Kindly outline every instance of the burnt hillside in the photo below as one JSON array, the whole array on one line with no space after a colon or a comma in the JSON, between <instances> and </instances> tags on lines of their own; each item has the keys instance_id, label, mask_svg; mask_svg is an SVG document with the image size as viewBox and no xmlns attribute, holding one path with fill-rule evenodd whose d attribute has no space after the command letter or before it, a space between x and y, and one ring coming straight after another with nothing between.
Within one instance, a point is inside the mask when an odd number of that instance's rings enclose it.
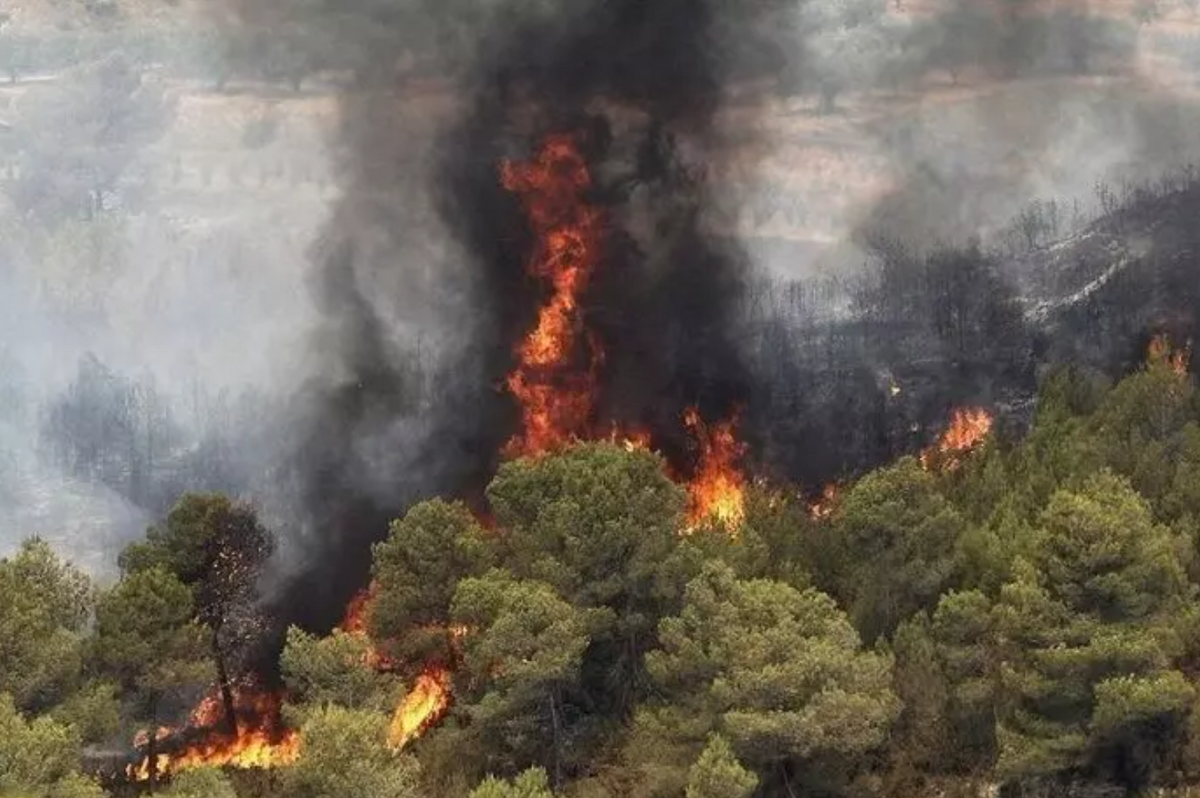
<instances>
[{"instance_id":1,"label":"burnt hillside","mask_svg":"<svg viewBox=\"0 0 1200 798\"><path fill-rule=\"evenodd\" d=\"M748 415L756 447L767 470L813 487L830 478L857 473L926 444L938 433L953 408L973 404L993 406L1011 423L1022 427L1031 415L1039 374L1068 362L1115 378L1137 368L1153 335L1164 332L1179 344L1195 339L1200 308L1200 182L1192 172L1182 172L1169 179L1118 195L1101 191L1106 213L1071 236L1021 253L998 253L975 247L917 256L894 242L872 242L870 258L858 278L758 284L749 292L742 340L760 386Z\"/></svg>"}]
</instances>

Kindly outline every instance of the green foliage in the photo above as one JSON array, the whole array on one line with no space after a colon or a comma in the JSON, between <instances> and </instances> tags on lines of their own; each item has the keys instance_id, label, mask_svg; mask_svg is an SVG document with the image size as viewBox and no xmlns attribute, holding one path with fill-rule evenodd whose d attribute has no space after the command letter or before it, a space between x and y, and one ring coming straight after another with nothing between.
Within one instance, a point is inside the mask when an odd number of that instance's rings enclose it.
<instances>
[{"instance_id":1,"label":"green foliage","mask_svg":"<svg viewBox=\"0 0 1200 798\"><path fill-rule=\"evenodd\" d=\"M469 687L459 695L472 734L505 742L500 750L492 749L486 762L490 769L509 771L523 763L538 762L553 770L556 785L561 783L563 768L578 759L570 743L567 701L579 693L580 671L591 630L611 623L608 611L578 609L562 599L545 583L515 579L504 571L495 571L482 578L467 579L460 583L453 602L452 619L468 629L462 671L457 682Z\"/></svg>"},{"instance_id":2,"label":"green foliage","mask_svg":"<svg viewBox=\"0 0 1200 798\"><path fill-rule=\"evenodd\" d=\"M200 621L216 629L224 625L235 608L253 600L256 579L262 565L274 549L273 536L259 522L251 507L234 503L223 494L185 494L174 506L163 523L148 530L145 541L132 544L121 554L120 565L128 575L159 568L173 575L183 584L191 588Z\"/></svg>"},{"instance_id":3,"label":"green foliage","mask_svg":"<svg viewBox=\"0 0 1200 798\"><path fill-rule=\"evenodd\" d=\"M894 637L893 648L896 657L893 685L902 707L893 732L895 767L905 771L928 771L946 762L961 742L957 739L952 746L948 723L950 716L950 689L933 635L929 618L922 613L900 625Z\"/></svg>"},{"instance_id":4,"label":"green foliage","mask_svg":"<svg viewBox=\"0 0 1200 798\"><path fill-rule=\"evenodd\" d=\"M842 490L830 517L812 518L805 503L782 490L750 489L745 524L733 534L716 524L683 532L684 496L655 455L600 443L504 464L488 491L497 524L485 531L464 505L435 500L414 506L374 550L375 591L365 634L336 631L324 638L291 628L280 662L290 701L285 719L300 727L304 749L297 765L234 781L213 770L181 773L165 791L180 798L266 793L309 798L415 798L418 794L486 798L794 798L963 794L983 782L1025 794L1065 784L1115 784L1132 794L1200 777L1200 603L1196 598L1200 569L1200 404L1190 380L1159 359L1111 389L1079 372L1061 371L1044 382L1033 427L1020 441L1000 435L947 471L905 459L866 475ZM34 540L0 567L0 794L32 798L101 798L99 785L75 773L82 741L108 742L124 723L171 713L213 679L214 631L253 616L255 579L272 542L251 511L217 495L191 495L122 557L123 579L95 601L89 581ZM384 744L402 684L434 666L451 674L449 713L399 756ZM944 334L955 338L956 311L945 309ZM381 669L376 647L392 656Z\"/></svg>"},{"instance_id":5,"label":"green foliage","mask_svg":"<svg viewBox=\"0 0 1200 798\"><path fill-rule=\"evenodd\" d=\"M954 743L953 751L949 752L947 764L970 771L979 771L993 763L996 749L994 710L998 677L996 651L997 641L992 601L980 591L948 593L942 598L933 616L930 632L936 645L937 665L947 680L948 700L945 722Z\"/></svg>"},{"instance_id":6,"label":"green foliage","mask_svg":"<svg viewBox=\"0 0 1200 798\"><path fill-rule=\"evenodd\" d=\"M1090 478L1079 493L1060 491L1052 497L1042 517L1043 535L1032 559L1043 574L1050 593L1072 611L1089 614L1106 622L1136 621L1177 608L1192 594L1170 530L1154 523L1148 504L1123 480L1105 471Z\"/></svg>"},{"instance_id":7,"label":"green foliage","mask_svg":"<svg viewBox=\"0 0 1200 798\"><path fill-rule=\"evenodd\" d=\"M217 768L197 768L184 771L173 777L169 786L160 793L167 798L238 798L231 780Z\"/></svg>"},{"instance_id":8,"label":"green foliage","mask_svg":"<svg viewBox=\"0 0 1200 798\"><path fill-rule=\"evenodd\" d=\"M107 798L107 794L98 781L94 778L77 773L70 773L51 785L46 792L46 798ZM212 798L220 798L219 795Z\"/></svg>"},{"instance_id":9,"label":"green foliage","mask_svg":"<svg viewBox=\"0 0 1200 798\"><path fill-rule=\"evenodd\" d=\"M642 657L653 645L658 619L677 608L688 569L680 561L678 537L685 501L684 492L666 477L661 459L652 454L606 443L579 446L553 457L520 460L504 464L487 491L504 542L503 563L516 578L545 583L570 605L582 610L608 610L593 616L587 671L589 702L600 716L620 717L628 712L643 683Z\"/></svg>"},{"instance_id":10,"label":"green foliage","mask_svg":"<svg viewBox=\"0 0 1200 798\"><path fill-rule=\"evenodd\" d=\"M385 714L368 710L357 710L330 705L311 712L300 730L304 743L299 763L280 772L280 793L293 798L344 798L349 795L361 798L418 798L419 767L411 757L395 755L384 746L389 719Z\"/></svg>"},{"instance_id":11,"label":"green foliage","mask_svg":"<svg viewBox=\"0 0 1200 798\"><path fill-rule=\"evenodd\" d=\"M1152 502L1159 502L1172 487L1176 460L1186 426L1194 420L1196 393L1192 382L1177 375L1166 360L1151 360L1142 371L1129 377L1113 388L1090 420L1090 426L1100 441L1106 465L1128 478L1141 495Z\"/></svg>"},{"instance_id":12,"label":"green foliage","mask_svg":"<svg viewBox=\"0 0 1200 798\"><path fill-rule=\"evenodd\" d=\"M648 669L666 702L650 706L641 722L699 754L710 732L725 735L740 759L762 776L799 763L813 764L828 756L851 761L882 745L899 708L891 683L891 659L862 650L858 635L831 598L814 590L803 591L767 580L738 580L729 567L716 561L688 585L682 614L663 620L660 630L662 649L647 656Z\"/></svg>"},{"instance_id":13,"label":"green foliage","mask_svg":"<svg viewBox=\"0 0 1200 798\"><path fill-rule=\"evenodd\" d=\"M547 582L575 605L626 610L624 621L643 627L646 622L635 615L655 608L671 584L663 566L675 548L684 505L684 493L665 476L660 459L646 452L626 452L623 447L607 444L579 446L556 457L521 460L504 464L487 491L499 526L506 531L514 574Z\"/></svg>"},{"instance_id":14,"label":"green foliage","mask_svg":"<svg viewBox=\"0 0 1200 798\"><path fill-rule=\"evenodd\" d=\"M530 768L511 780L504 780L489 776L471 791L469 798L553 798L546 772L539 768Z\"/></svg>"},{"instance_id":15,"label":"green foliage","mask_svg":"<svg viewBox=\"0 0 1200 798\"><path fill-rule=\"evenodd\" d=\"M330 637L320 638L293 627L288 630L286 644L281 656L281 670L292 701L317 706L332 703L348 708L385 710L395 705L397 684L395 679L370 666L369 659L373 646L365 635L335 631Z\"/></svg>"},{"instance_id":16,"label":"green foliage","mask_svg":"<svg viewBox=\"0 0 1200 798\"><path fill-rule=\"evenodd\" d=\"M915 459L908 458L866 476L847 493L835 517L835 531L843 546L852 554L847 572L842 576L839 593L866 640L889 635L904 618L921 609L932 609L941 593L954 581L956 565L956 546L966 522L939 490L933 478Z\"/></svg>"},{"instance_id":17,"label":"green foliage","mask_svg":"<svg viewBox=\"0 0 1200 798\"><path fill-rule=\"evenodd\" d=\"M70 727L58 723L45 716L28 721L21 716L9 695L0 692L0 795L19 792L41 793L56 783L71 776L78 763L80 746L79 740Z\"/></svg>"},{"instance_id":18,"label":"green foliage","mask_svg":"<svg viewBox=\"0 0 1200 798\"><path fill-rule=\"evenodd\" d=\"M114 685L104 682L92 682L85 685L52 710L51 715L56 721L71 726L85 743L98 743L110 739L120 728L120 711L121 707L117 689Z\"/></svg>"},{"instance_id":19,"label":"green foliage","mask_svg":"<svg viewBox=\"0 0 1200 798\"><path fill-rule=\"evenodd\" d=\"M129 574L99 600L96 613L96 632L93 645L95 659L101 672L115 681L128 693L143 697L143 711L152 721L156 715L158 700L173 689L208 684L214 676L206 630L194 621L195 614L191 591L173 575L158 567Z\"/></svg>"},{"instance_id":20,"label":"green foliage","mask_svg":"<svg viewBox=\"0 0 1200 798\"><path fill-rule=\"evenodd\" d=\"M87 577L72 566L61 561L45 542L36 539L25 542L13 558L0 560L0 691L9 694L19 708L28 711L44 710L63 700L76 685L80 675L84 626L91 610L92 586Z\"/></svg>"},{"instance_id":21,"label":"green foliage","mask_svg":"<svg viewBox=\"0 0 1200 798\"><path fill-rule=\"evenodd\" d=\"M713 734L699 758L690 770L685 794L687 798L749 798L758 784L758 778L740 764L728 742L722 736Z\"/></svg>"},{"instance_id":22,"label":"green foliage","mask_svg":"<svg viewBox=\"0 0 1200 798\"><path fill-rule=\"evenodd\" d=\"M1168 671L1148 676L1119 676L1100 682L1095 689L1095 707L1091 721L1091 734L1097 738L1114 737L1121 734L1128 734L1129 730L1164 718L1175 717L1174 723L1186 715L1196 695L1195 688L1178 671Z\"/></svg>"},{"instance_id":23,"label":"green foliage","mask_svg":"<svg viewBox=\"0 0 1200 798\"><path fill-rule=\"evenodd\" d=\"M805 503L776 491L771 491L752 486L746 492L746 517L743 525L734 536L722 525L704 526L692 532L683 543L684 549L680 554L681 572L693 576L699 572L702 562L711 559L721 559L733 568L741 578L766 578L788 583L798 588L809 587L814 571L824 576L837 568L826 561L832 548L812 521Z\"/></svg>"},{"instance_id":24,"label":"green foliage","mask_svg":"<svg viewBox=\"0 0 1200 798\"><path fill-rule=\"evenodd\" d=\"M445 627L449 619L451 602L460 579L484 574L494 560L494 547L465 504L434 500L415 505L403 519L393 523L387 540L375 546L373 572L375 588L368 621L372 637L386 644L393 656L420 661L430 656L446 654Z\"/></svg>"}]
</instances>

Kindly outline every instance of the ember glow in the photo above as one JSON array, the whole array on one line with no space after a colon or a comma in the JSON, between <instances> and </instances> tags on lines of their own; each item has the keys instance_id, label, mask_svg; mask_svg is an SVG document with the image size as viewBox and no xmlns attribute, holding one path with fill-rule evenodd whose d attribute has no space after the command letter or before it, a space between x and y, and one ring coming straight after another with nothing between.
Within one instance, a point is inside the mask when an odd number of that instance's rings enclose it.
<instances>
[{"instance_id":1,"label":"ember glow","mask_svg":"<svg viewBox=\"0 0 1200 798\"><path fill-rule=\"evenodd\" d=\"M921 463L927 469L939 467L947 471L954 471L960 464L960 456L972 450L982 443L990 433L993 425L993 416L987 411L980 408L965 408L954 411L950 425L940 438L936 445L925 450L921 455Z\"/></svg>"},{"instance_id":2,"label":"ember glow","mask_svg":"<svg viewBox=\"0 0 1200 798\"><path fill-rule=\"evenodd\" d=\"M705 424L696 408L685 411L684 422L699 446L698 466L687 486L690 498L688 518L688 528L694 528L707 520L714 519L722 523L731 531L736 531L744 521L746 479L737 465L747 448L736 437L736 418L710 425Z\"/></svg>"},{"instance_id":3,"label":"ember glow","mask_svg":"<svg viewBox=\"0 0 1200 798\"><path fill-rule=\"evenodd\" d=\"M539 313L537 323L517 348L518 364L507 380L508 388L521 407L522 431L509 442L505 453L511 456L534 455L559 449L587 432L594 410L598 370L604 354L596 338L584 334L579 301L598 262L602 216L586 203L583 195L592 183L585 161L570 135L548 136L533 159L525 163L503 162L500 172L503 186L520 197L535 239L527 273L550 284L551 294Z\"/></svg>"},{"instance_id":4,"label":"ember glow","mask_svg":"<svg viewBox=\"0 0 1200 798\"><path fill-rule=\"evenodd\" d=\"M1188 373L1191 355L1191 341L1180 348L1173 346L1168 336L1161 334L1156 336L1151 340L1148 350L1147 360L1149 364L1166 364L1178 377L1185 377Z\"/></svg>"},{"instance_id":5,"label":"ember glow","mask_svg":"<svg viewBox=\"0 0 1200 798\"><path fill-rule=\"evenodd\" d=\"M441 720L449 709L451 701L451 670L439 664L430 663L414 682L410 691L395 709L389 728L388 745L393 752L398 752ZM368 588L362 591L351 600L340 628L344 633L367 637L367 619L378 585L373 582ZM397 671L400 665L380 651L372 644L363 663L378 671ZM468 632L467 627L460 625L451 625L443 629L440 625L429 629L445 632L454 651Z\"/></svg>"},{"instance_id":6,"label":"ember glow","mask_svg":"<svg viewBox=\"0 0 1200 798\"><path fill-rule=\"evenodd\" d=\"M809 513L811 518L815 520L823 520L829 518L832 514L836 503L840 495L840 491L837 485L832 483L827 485L823 488L822 495L820 499L809 504Z\"/></svg>"},{"instance_id":7,"label":"ember glow","mask_svg":"<svg viewBox=\"0 0 1200 798\"><path fill-rule=\"evenodd\" d=\"M396 709L389 728L388 745L391 750L398 752L443 718L450 705L450 686L451 676L449 670L441 667L431 667L417 677L410 691Z\"/></svg>"},{"instance_id":8,"label":"ember glow","mask_svg":"<svg viewBox=\"0 0 1200 798\"><path fill-rule=\"evenodd\" d=\"M368 587L356 594L347 607L343 620L338 628L344 633L367 639L369 647L364 656L364 664L375 670L386 671L394 669L395 662L377 648L368 638L367 626L370 609L377 589L376 583L372 582Z\"/></svg>"},{"instance_id":9,"label":"ember glow","mask_svg":"<svg viewBox=\"0 0 1200 798\"><path fill-rule=\"evenodd\" d=\"M351 634L366 634L367 628L367 615L376 590L376 584L372 582L369 587L360 591L355 595L347 606L343 620L339 628L344 632Z\"/></svg>"},{"instance_id":10,"label":"ember glow","mask_svg":"<svg viewBox=\"0 0 1200 798\"><path fill-rule=\"evenodd\" d=\"M268 769L292 764L299 758L301 741L298 732L283 727L279 717L281 702L277 695L253 690L235 691L235 731L231 735L226 728L219 690L214 690L201 701L191 715L188 726L182 729L159 728L155 745L162 751L154 756L158 776L168 776L190 769L202 767L229 767L243 769ZM129 766L126 774L132 781L149 781L151 772L151 760L147 754L139 763ZM148 733L140 732L135 739L135 746L143 750L150 743Z\"/></svg>"}]
</instances>

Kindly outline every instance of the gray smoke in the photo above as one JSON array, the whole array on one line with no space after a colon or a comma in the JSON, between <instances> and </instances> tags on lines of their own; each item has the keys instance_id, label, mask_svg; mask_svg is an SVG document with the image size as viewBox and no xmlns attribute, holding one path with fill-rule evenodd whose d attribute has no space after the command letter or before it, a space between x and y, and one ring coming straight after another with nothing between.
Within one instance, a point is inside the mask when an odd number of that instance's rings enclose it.
<instances>
[{"instance_id":1,"label":"gray smoke","mask_svg":"<svg viewBox=\"0 0 1200 798\"><path fill-rule=\"evenodd\" d=\"M409 502L432 493L477 494L513 421L499 382L515 332L527 326L533 295L519 272L526 240L494 177L498 156L522 157L551 121L590 127L608 146L596 167L630 264L650 263L662 286L640 285L636 304L621 304L620 284L600 291L596 317L620 341L612 412L636 414L653 402L634 389L649 373L675 403L696 399L720 412L735 399L752 402L748 418L758 458L785 475L810 481L856 469L910 446L953 400L1005 396L1005 385L1027 379L1032 346L1023 329L1005 358L1004 379L911 368L912 352L869 341L841 350L848 324L868 315L859 283L896 250L916 261L930 250L979 244L1002 279L1021 238L1032 200L1057 200L1053 232L1032 231L1026 244L1064 236L1100 209L1096 183L1145 179L1195 158L1195 19L1164 0L1148 24L1083 4L1070 13L1030 14L1031 2L898 4L864 0L774 0L764 3L500 3L457 7L369 1L306 5L230 0L211 14L221 73L206 84L132 65L130 58L82 58L45 85L31 83L7 94L14 155L5 162L0 285L0 552L28 534L44 534L99 570L184 488L219 488L255 499L283 539L274 585L298 616L320 622L365 575L366 547ZM629 306L662 320L677 348L638 360L659 338L653 325L624 331ZM899 382L907 399L917 379L945 388L913 410L888 397ZM687 302L671 292L715 264ZM744 370L726 385L712 373Z\"/></svg>"}]
</instances>

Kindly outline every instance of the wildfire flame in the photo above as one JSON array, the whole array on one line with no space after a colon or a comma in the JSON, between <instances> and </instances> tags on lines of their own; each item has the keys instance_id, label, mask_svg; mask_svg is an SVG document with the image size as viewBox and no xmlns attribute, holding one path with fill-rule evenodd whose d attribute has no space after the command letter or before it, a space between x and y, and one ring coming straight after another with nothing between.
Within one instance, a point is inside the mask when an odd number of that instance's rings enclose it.
<instances>
[{"instance_id":1,"label":"wildfire flame","mask_svg":"<svg viewBox=\"0 0 1200 798\"><path fill-rule=\"evenodd\" d=\"M709 519L717 519L733 532L740 527L745 517L745 477L736 464L747 448L736 437L736 418L714 424L710 427L703 421L697 409L691 408L684 413L684 422L695 438L700 448L698 467L687 486L690 498L687 528L692 529Z\"/></svg>"},{"instance_id":2,"label":"wildfire flame","mask_svg":"<svg viewBox=\"0 0 1200 798\"><path fill-rule=\"evenodd\" d=\"M558 133L545 139L532 159L524 163L503 162L499 170L503 187L519 196L536 241L526 267L529 274L550 284L553 292L540 310L537 323L517 348L518 364L506 381L522 412L522 429L504 449L507 456L531 456L557 450L577 439L601 439L605 433L593 427L598 374L605 355L600 340L585 331L579 303L599 262L603 220L600 212L586 203L585 194L592 182L588 167L572 136ZM699 463L688 486L690 497L689 528L713 517L734 530L744 521L744 477L736 466L745 449L735 436L736 418L707 427L694 408L685 413L684 422L699 442ZM614 424L608 438L632 451L650 448L650 434L640 430L628 431Z\"/></svg>"},{"instance_id":3,"label":"wildfire flame","mask_svg":"<svg viewBox=\"0 0 1200 798\"><path fill-rule=\"evenodd\" d=\"M367 617L371 603L374 597L377 587L376 583L372 582L367 588L360 591L353 597L347 606L343 620L339 627L341 631L350 634L367 634Z\"/></svg>"},{"instance_id":4,"label":"wildfire flame","mask_svg":"<svg viewBox=\"0 0 1200 798\"><path fill-rule=\"evenodd\" d=\"M450 671L442 667L430 667L417 678L411 690L395 711L389 728L388 747L397 753L440 720L450 707Z\"/></svg>"},{"instance_id":5,"label":"wildfire flame","mask_svg":"<svg viewBox=\"0 0 1200 798\"><path fill-rule=\"evenodd\" d=\"M1180 377L1187 377L1192 352L1190 340L1181 348L1174 347L1166 334L1155 335L1149 345L1147 358L1148 364L1164 364L1170 368L1173 373Z\"/></svg>"},{"instance_id":6,"label":"wildfire flame","mask_svg":"<svg viewBox=\"0 0 1200 798\"><path fill-rule=\"evenodd\" d=\"M591 185L591 174L571 135L548 136L532 160L523 163L503 162L500 169L502 185L519 196L536 239L526 272L549 283L553 293L540 310L537 323L517 348L518 364L507 380L507 387L520 404L523 430L505 448L509 456L534 455L561 448L586 431L593 412L596 390L596 374L604 354L596 338L583 335L589 346L587 367L580 368L582 323L579 301L598 262L602 220L598 211L586 204L583 195Z\"/></svg>"},{"instance_id":7,"label":"wildfire flame","mask_svg":"<svg viewBox=\"0 0 1200 798\"><path fill-rule=\"evenodd\" d=\"M371 582L369 586L354 596L348 605L342 622L338 628L344 633L368 639L367 620L377 588L376 582ZM363 657L363 663L373 669L381 671L394 670L396 663L372 644Z\"/></svg>"},{"instance_id":8,"label":"wildfire flame","mask_svg":"<svg viewBox=\"0 0 1200 798\"><path fill-rule=\"evenodd\" d=\"M823 489L821 498L818 500L809 504L809 513L811 518L815 520L823 520L829 518L832 514L836 503L839 497L840 491L836 484L827 484Z\"/></svg>"},{"instance_id":9,"label":"wildfire flame","mask_svg":"<svg viewBox=\"0 0 1200 798\"><path fill-rule=\"evenodd\" d=\"M219 690L214 690L203 699L191 713L188 726L183 731L165 727L158 729L156 736L159 742L174 749L155 754L156 771L159 776L168 776L197 767L230 767L242 769L270 769L291 764L299 759L301 740L297 731L282 728L279 718L280 698L273 694L251 690L235 691L235 732L231 735L224 727L224 711ZM128 766L126 774L132 781L147 781L151 776L151 759L147 754L139 763ZM134 738L135 747L144 748L150 743L148 732L142 731ZM182 738L189 740L181 747L175 748L174 741Z\"/></svg>"},{"instance_id":10,"label":"wildfire flame","mask_svg":"<svg viewBox=\"0 0 1200 798\"><path fill-rule=\"evenodd\" d=\"M974 449L990 434L994 420L989 412L980 408L955 409L949 426L940 438L937 444L924 451L920 458L922 464L927 470L937 465L949 471L956 469L960 463L959 456Z\"/></svg>"},{"instance_id":11,"label":"wildfire flame","mask_svg":"<svg viewBox=\"0 0 1200 798\"><path fill-rule=\"evenodd\" d=\"M449 709L451 698L451 671L439 664L430 663L416 679L410 691L396 709L389 727L388 745L391 750L398 752L442 719ZM366 636L366 620L378 587L373 581L367 589L359 592L349 603L340 629L345 633ZM399 664L372 646L366 657L365 664L379 671L397 670ZM466 626L454 624L444 629L449 638L452 647L457 647L468 631Z\"/></svg>"}]
</instances>

